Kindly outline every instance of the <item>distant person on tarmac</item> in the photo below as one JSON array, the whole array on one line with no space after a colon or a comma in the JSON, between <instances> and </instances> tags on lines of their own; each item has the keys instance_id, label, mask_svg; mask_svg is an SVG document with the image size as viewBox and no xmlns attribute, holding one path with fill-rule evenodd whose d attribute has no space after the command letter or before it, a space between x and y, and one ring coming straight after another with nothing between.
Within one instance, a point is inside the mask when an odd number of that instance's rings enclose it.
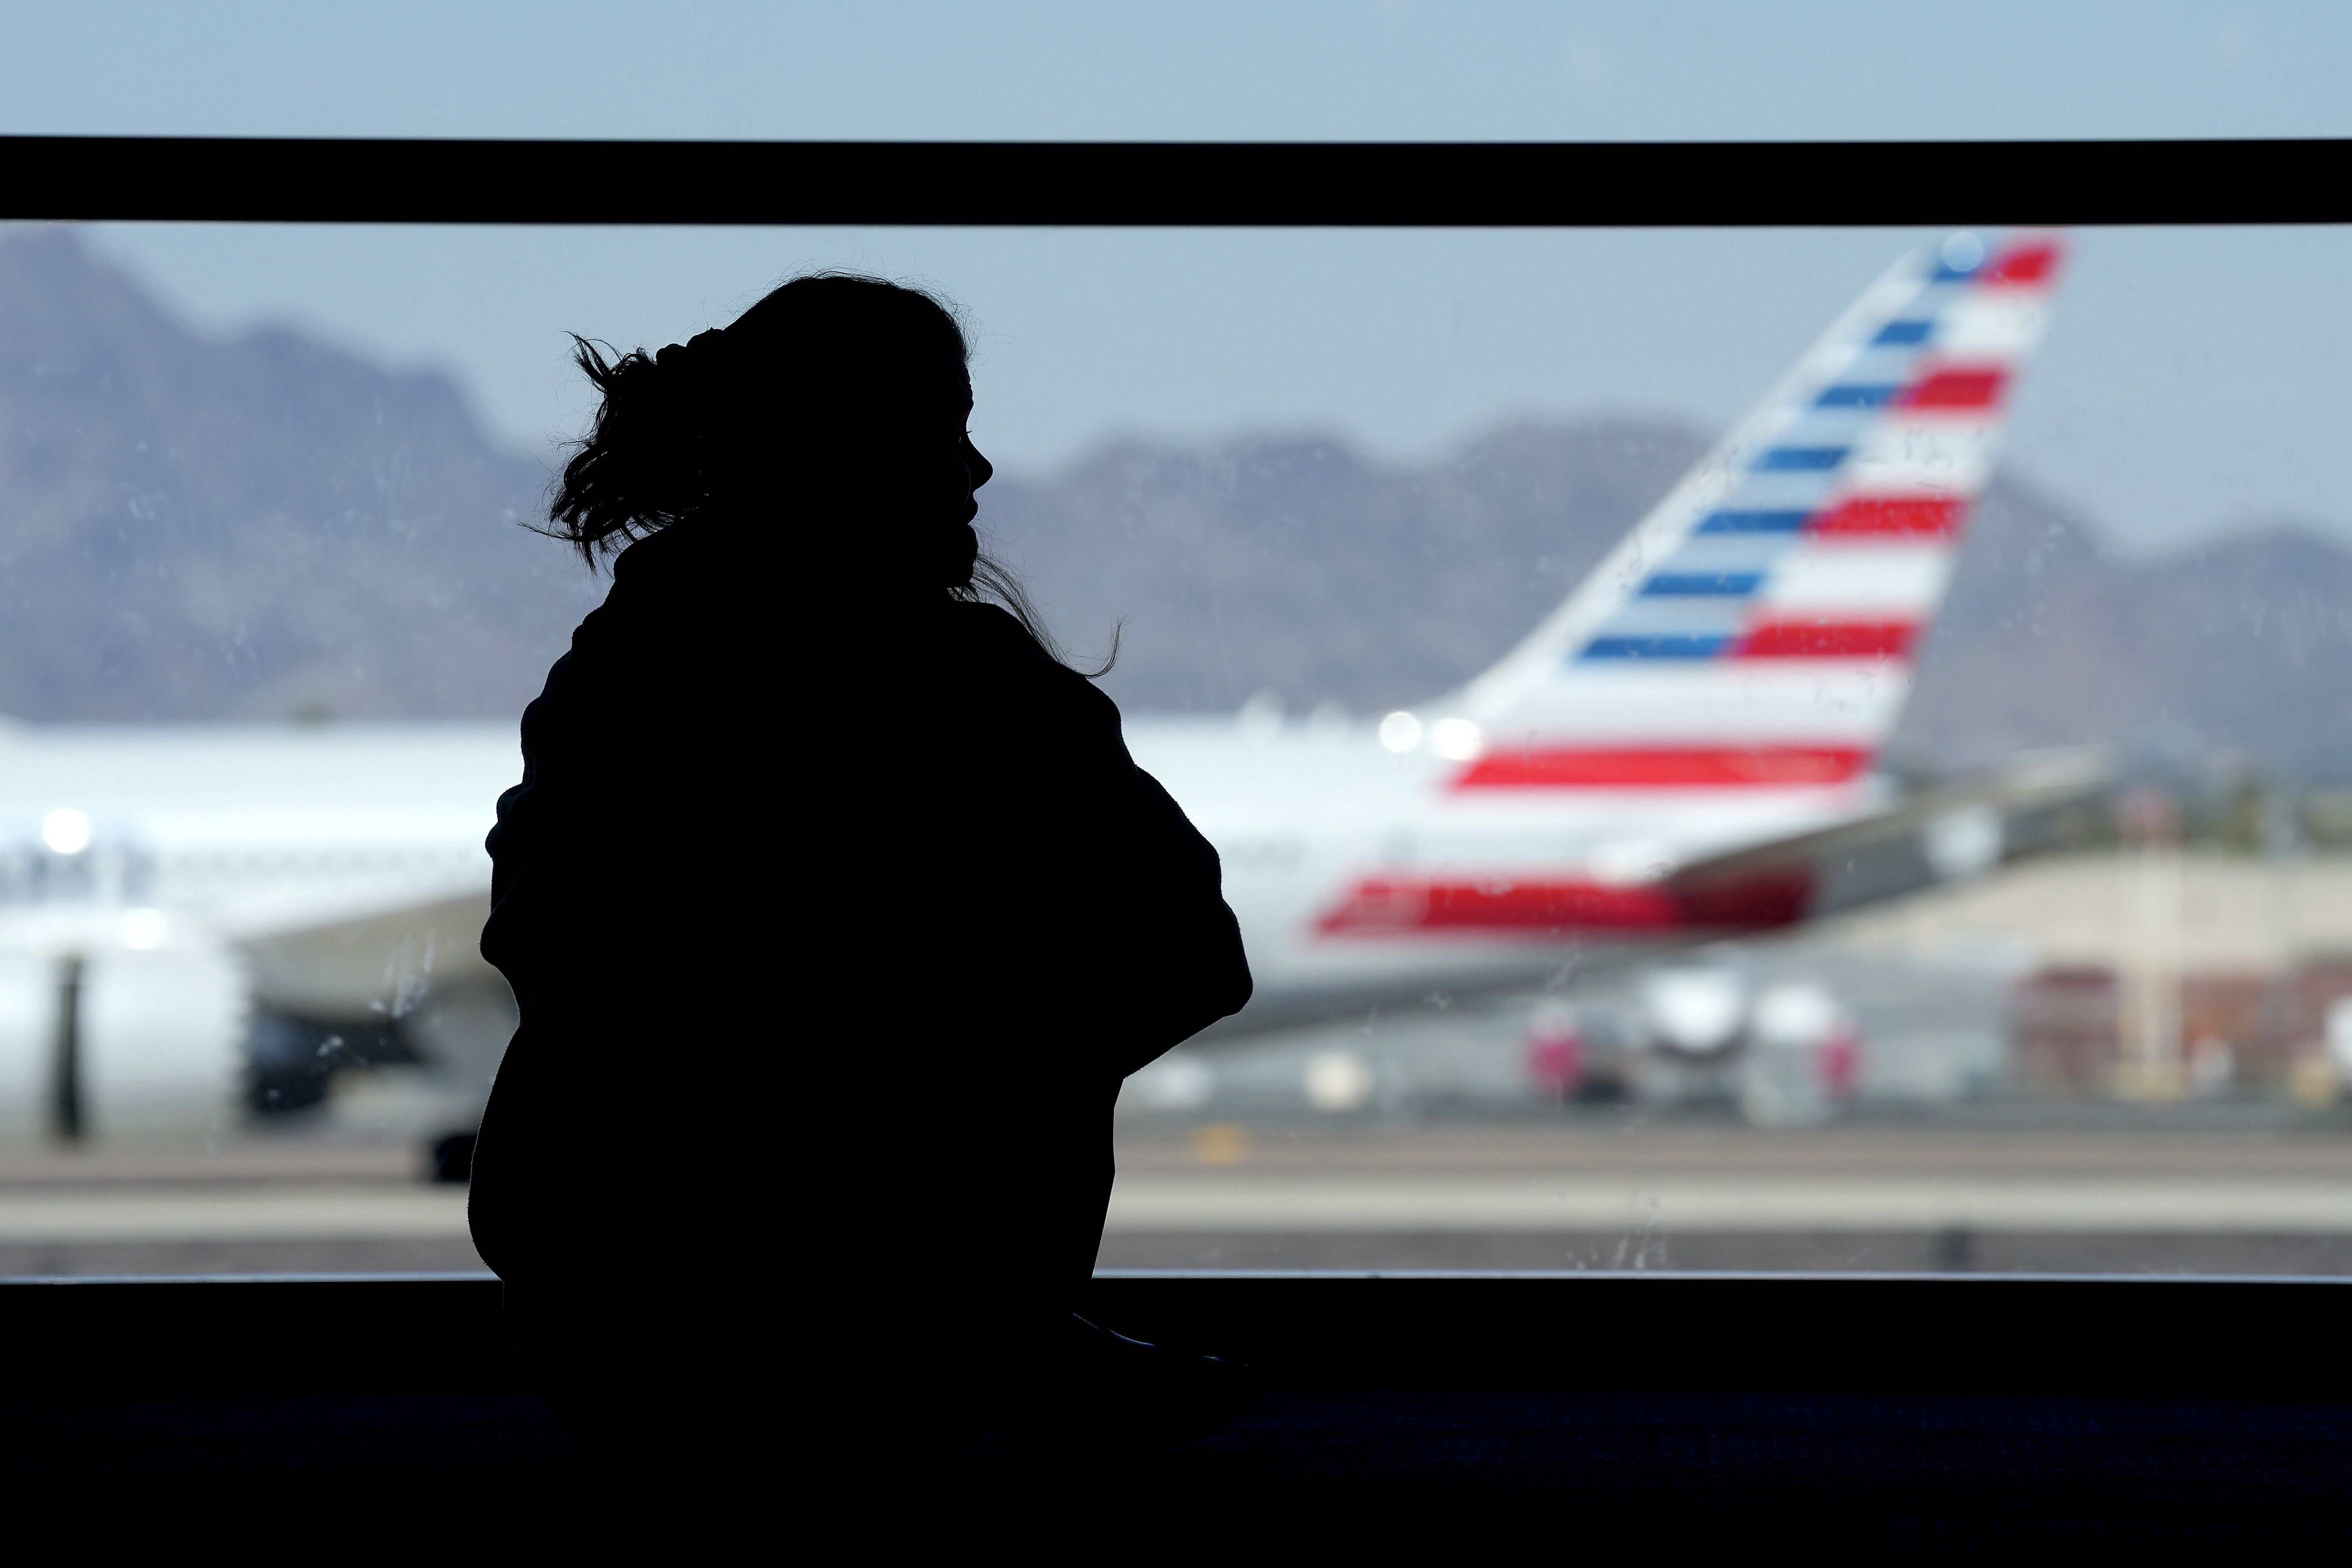
<instances>
[{"instance_id":1,"label":"distant person on tarmac","mask_svg":"<svg viewBox=\"0 0 2352 1568\"><path fill-rule=\"evenodd\" d=\"M939 1448L1075 1407L1117 1425L1099 1392L1054 1405L1092 1369L1150 1367L1141 1384L1198 1389L1185 1370L1073 1317L1095 1259L1112 1178L1109 1119L1120 1079L1249 999L1251 981L1213 850L1125 748L1114 703L1062 660L1013 581L980 553L974 495L992 471L970 437L969 346L956 318L928 294L865 277L820 273L779 287L730 325L653 353L576 353L604 402L555 490L550 531L614 578L522 719L523 781L499 800L492 913L481 942L521 1005L474 1156L470 1217L478 1251L507 1284L510 1321L557 1412L590 1442L646 1452L742 1441L745 1418L803 1435L813 1414L886 1445Z\"/></svg>"}]
</instances>

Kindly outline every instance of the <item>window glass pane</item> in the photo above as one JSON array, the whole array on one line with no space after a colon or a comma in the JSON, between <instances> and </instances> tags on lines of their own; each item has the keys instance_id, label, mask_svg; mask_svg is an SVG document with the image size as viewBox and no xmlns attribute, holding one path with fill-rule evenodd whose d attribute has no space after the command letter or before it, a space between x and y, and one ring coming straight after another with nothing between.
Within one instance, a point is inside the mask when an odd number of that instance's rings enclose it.
<instances>
[{"instance_id":1,"label":"window glass pane","mask_svg":"<svg viewBox=\"0 0 2352 1568\"><path fill-rule=\"evenodd\" d=\"M961 302L976 337L974 437L997 463L981 522L1078 659L1108 652L1130 745L1218 845L1260 985L1253 1006L1129 1080L1105 1264L1128 1267L1858 1268L2341 1272L2352 1253L2342 1087L2352 1075L2352 742L2342 703L2352 536L2326 455L2349 384L2336 229L1595 233L517 230L103 226L0 228L0 1272L474 1267L456 1173L513 1009L478 952L490 806L517 773L514 720L602 585L528 524L591 404L565 332L656 348L724 321L791 271L841 265L929 284ZM944 1043L939 1079L1038 1070ZM896 1089L880 1063L865 1115L888 1137Z\"/></svg>"}]
</instances>

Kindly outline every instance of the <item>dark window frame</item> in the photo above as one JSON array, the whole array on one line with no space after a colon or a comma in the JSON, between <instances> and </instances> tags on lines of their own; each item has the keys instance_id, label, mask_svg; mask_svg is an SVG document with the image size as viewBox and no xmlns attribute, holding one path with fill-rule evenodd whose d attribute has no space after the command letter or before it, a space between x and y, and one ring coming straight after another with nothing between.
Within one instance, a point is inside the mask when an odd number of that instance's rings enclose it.
<instances>
[{"instance_id":1,"label":"dark window frame","mask_svg":"<svg viewBox=\"0 0 2352 1568\"><path fill-rule=\"evenodd\" d=\"M1967 222L2053 226L2352 223L2352 139L2053 142L1475 143L599 142L261 138L0 136L0 216L33 220L467 224L1088 226L1880 226Z\"/></svg>"},{"instance_id":2,"label":"dark window frame","mask_svg":"<svg viewBox=\"0 0 2352 1568\"><path fill-rule=\"evenodd\" d=\"M1129 1332L1248 1360L1281 1387L1744 1391L1953 1395L2107 1396L2310 1400L2352 1398L2352 1365L2326 1352L2352 1303L2352 1279L2210 1279L2117 1276L1594 1273L1106 1273L1094 1280L1089 1309ZM0 1279L0 1329L27 1351L14 1372L20 1400L527 1392L523 1358L503 1341L500 1284L488 1274ZM667 1272L668 1287L690 1306L704 1278L685 1268ZM788 1313L786 1281L775 1280L780 1313Z\"/></svg>"},{"instance_id":3,"label":"dark window frame","mask_svg":"<svg viewBox=\"0 0 2352 1568\"><path fill-rule=\"evenodd\" d=\"M1394 227L1893 227L1958 221L2061 226L2352 224L2352 140L1717 143L708 142L0 136L0 216L19 220L519 225ZM2343 1396L2352 1373L2309 1352L2339 1321L2352 1280L2011 1276L1591 1275L1490 1276L1104 1275L1094 1287L1109 1314L1136 1331L1243 1352L1307 1380L1422 1385L1777 1387L1873 1391L2214 1393ZM499 1388L512 1373L495 1348L497 1286L487 1276L236 1281L173 1279L9 1282L0 1289L0 1322L46 1351L44 1384L132 1388ZM267 1372L284 1340L325 1319L382 1330L338 1336L354 1352ZM1673 1360L1612 1367L1606 1346L1675 1344Z\"/></svg>"}]
</instances>

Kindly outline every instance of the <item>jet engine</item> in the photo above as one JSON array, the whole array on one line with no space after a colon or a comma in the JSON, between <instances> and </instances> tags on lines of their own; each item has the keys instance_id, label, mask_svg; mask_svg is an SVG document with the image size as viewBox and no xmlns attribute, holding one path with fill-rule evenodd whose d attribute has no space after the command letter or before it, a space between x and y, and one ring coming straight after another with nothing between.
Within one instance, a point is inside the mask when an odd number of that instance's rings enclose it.
<instances>
[{"instance_id":1,"label":"jet engine","mask_svg":"<svg viewBox=\"0 0 2352 1568\"><path fill-rule=\"evenodd\" d=\"M95 1139L199 1143L238 1122L247 1009L243 973L233 953L219 945L137 947L113 944L87 951L0 947L0 1142L14 1146Z\"/></svg>"}]
</instances>

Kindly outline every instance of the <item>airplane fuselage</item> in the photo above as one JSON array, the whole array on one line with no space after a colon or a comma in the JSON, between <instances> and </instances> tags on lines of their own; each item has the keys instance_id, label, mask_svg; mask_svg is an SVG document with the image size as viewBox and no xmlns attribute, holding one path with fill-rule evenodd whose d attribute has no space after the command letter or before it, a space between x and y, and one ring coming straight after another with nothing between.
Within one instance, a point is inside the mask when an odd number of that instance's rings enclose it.
<instances>
[{"instance_id":1,"label":"airplane fuselage","mask_svg":"<svg viewBox=\"0 0 2352 1568\"><path fill-rule=\"evenodd\" d=\"M1259 986L1246 1022L1539 973L1572 952L1689 940L1689 931L1641 905L1639 890L1688 858L1807 828L1855 809L1855 788L1593 790L1566 801L1556 792L1453 790L1461 762L1384 747L1373 726L1144 716L1126 727L1131 751L1172 793L1218 849ZM498 795L520 774L517 738L507 723L21 728L0 739L0 942L43 951L253 941L274 932L357 921L487 891L488 863L482 846ZM1476 921L1432 917L1448 888L1492 905ZM474 931L437 932L445 966L470 966ZM1530 888L1549 889L1550 907L1519 908ZM1589 889L1574 908L1559 908L1562 889ZM353 994L345 1004L361 1012L385 997ZM87 837L58 837L59 813Z\"/></svg>"},{"instance_id":2,"label":"airplane fuselage","mask_svg":"<svg viewBox=\"0 0 2352 1568\"><path fill-rule=\"evenodd\" d=\"M1127 725L1130 751L1179 800L1221 855L1227 899L1241 922L1259 990L1249 1009L1228 1027L1263 1026L1307 1013L1535 978L1568 961L1687 942L1716 928L1693 920L1656 890L1676 867L1741 846L1785 837L1852 815L1872 793L1866 782L1780 789L1487 790L1457 788L1465 761L1389 749L1370 724L1279 724L1206 718L1140 718Z\"/></svg>"}]
</instances>

